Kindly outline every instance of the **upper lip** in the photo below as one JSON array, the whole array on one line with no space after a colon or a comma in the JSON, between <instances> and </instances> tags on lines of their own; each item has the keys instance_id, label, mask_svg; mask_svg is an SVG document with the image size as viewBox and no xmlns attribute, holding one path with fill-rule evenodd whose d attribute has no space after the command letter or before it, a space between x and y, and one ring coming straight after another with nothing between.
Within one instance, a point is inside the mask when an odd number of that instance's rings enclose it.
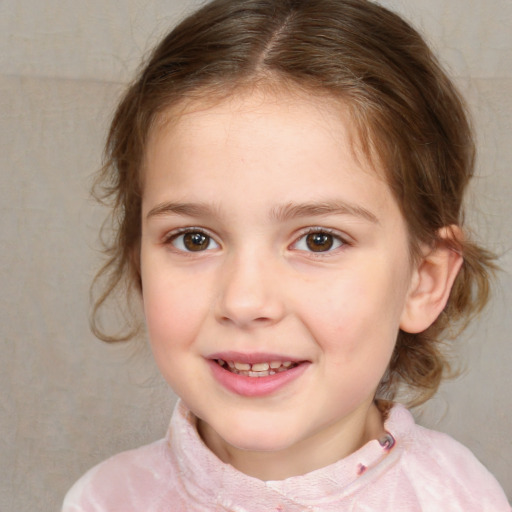
<instances>
[{"instance_id":1,"label":"upper lip","mask_svg":"<svg viewBox=\"0 0 512 512\"><path fill-rule=\"evenodd\" d=\"M216 360L230 361L251 364L279 361L286 362L298 363L304 360L292 356L272 353L245 353L230 351L225 352L218 352L207 356L207 359Z\"/></svg>"}]
</instances>

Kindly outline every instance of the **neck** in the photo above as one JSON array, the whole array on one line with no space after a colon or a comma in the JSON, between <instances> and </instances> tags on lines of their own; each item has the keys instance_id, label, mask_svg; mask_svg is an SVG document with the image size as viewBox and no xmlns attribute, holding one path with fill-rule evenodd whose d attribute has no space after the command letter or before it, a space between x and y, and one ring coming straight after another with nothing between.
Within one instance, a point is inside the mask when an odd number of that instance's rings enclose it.
<instances>
[{"instance_id":1,"label":"neck","mask_svg":"<svg viewBox=\"0 0 512 512\"><path fill-rule=\"evenodd\" d=\"M363 414L348 418L333 424L294 445L278 451L255 451L243 450L233 446L225 441L206 423L198 420L198 431L203 440L208 447L220 460L231 465L241 472L264 481L275 480L282 480L290 477L302 475L332 464L356 451L371 440L381 438L385 433L382 416L373 401L366 409Z\"/></svg>"}]
</instances>

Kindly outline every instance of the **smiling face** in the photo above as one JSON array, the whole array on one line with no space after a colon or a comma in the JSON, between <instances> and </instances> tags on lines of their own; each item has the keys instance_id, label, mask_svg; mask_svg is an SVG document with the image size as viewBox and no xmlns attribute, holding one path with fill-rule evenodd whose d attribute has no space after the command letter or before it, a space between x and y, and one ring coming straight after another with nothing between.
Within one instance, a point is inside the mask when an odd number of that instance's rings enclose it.
<instances>
[{"instance_id":1,"label":"smiling face","mask_svg":"<svg viewBox=\"0 0 512 512\"><path fill-rule=\"evenodd\" d=\"M349 130L350 119L338 102L293 95L255 93L237 96L213 106L196 105L175 121L154 131L147 150L142 222L141 269L144 306L150 341L157 364L170 385L200 419L200 430L207 444L218 456L250 474L269 476L243 462L264 452L275 459L302 461L293 470L277 472L282 478L324 466L352 452L380 430L372 398L391 357L413 275L405 222L382 174L354 156Z\"/></svg>"}]
</instances>

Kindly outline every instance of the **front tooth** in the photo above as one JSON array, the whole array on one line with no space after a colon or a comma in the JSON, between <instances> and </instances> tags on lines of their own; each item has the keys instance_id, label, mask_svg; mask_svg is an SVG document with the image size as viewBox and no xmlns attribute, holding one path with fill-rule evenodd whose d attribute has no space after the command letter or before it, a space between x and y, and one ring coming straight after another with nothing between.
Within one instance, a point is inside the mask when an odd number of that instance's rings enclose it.
<instances>
[{"instance_id":1,"label":"front tooth","mask_svg":"<svg viewBox=\"0 0 512 512\"><path fill-rule=\"evenodd\" d=\"M274 361L270 363L270 368L275 369L279 368L281 366L281 362L279 361Z\"/></svg>"},{"instance_id":2,"label":"front tooth","mask_svg":"<svg viewBox=\"0 0 512 512\"><path fill-rule=\"evenodd\" d=\"M247 371L251 369L251 364L236 362L235 361L234 365L237 370Z\"/></svg>"},{"instance_id":3,"label":"front tooth","mask_svg":"<svg viewBox=\"0 0 512 512\"><path fill-rule=\"evenodd\" d=\"M250 377L256 377L256 378L260 377L264 377L269 375L271 373L268 371L249 371L248 373Z\"/></svg>"},{"instance_id":4,"label":"front tooth","mask_svg":"<svg viewBox=\"0 0 512 512\"><path fill-rule=\"evenodd\" d=\"M265 363L260 363L252 364L252 371L258 372L263 371L268 371L270 366L269 363L263 362Z\"/></svg>"}]
</instances>

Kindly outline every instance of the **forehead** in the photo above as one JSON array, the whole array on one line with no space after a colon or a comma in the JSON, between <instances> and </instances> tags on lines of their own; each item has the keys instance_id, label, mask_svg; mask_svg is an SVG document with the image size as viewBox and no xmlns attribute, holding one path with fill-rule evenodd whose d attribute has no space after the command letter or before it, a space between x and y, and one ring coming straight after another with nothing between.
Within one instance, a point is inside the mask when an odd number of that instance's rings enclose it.
<instances>
[{"instance_id":1,"label":"forehead","mask_svg":"<svg viewBox=\"0 0 512 512\"><path fill-rule=\"evenodd\" d=\"M157 205L172 201L215 205L215 211L245 212L253 207L267 215L269 211L284 204L331 203L341 202L367 210L396 211L396 205L381 172L360 156L352 130L353 123L346 105L331 98L306 96L299 94L273 94L257 91L250 94L235 95L216 103L190 102L168 110L152 133L146 157L145 182L143 198L143 209L146 213Z\"/></svg>"},{"instance_id":2,"label":"forehead","mask_svg":"<svg viewBox=\"0 0 512 512\"><path fill-rule=\"evenodd\" d=\"M244 130L251 132L255 141L259 138L259 143L269 130L276 127L276 122L282 121L297 127L295 131L286 130L279 134L276 144L285 144L286 135L293 138L291 142L295 144L302 139L308 130L312 133L320 134L326 144L335 144L341 148L348 150L362 171L369 171L385 179L385 174L379 157L369 143L368 133L360 134L354 121L354 110L351 104L340 98L321 90L314 91L284 84L260 82L254 85L236 87L228 94L209 88L198 92L192 97L178 102L160 113L152 124L146 147L146 162L162 139L173 139L176 145L185 143L199 145L206 141L197 136L199 129L219 139ZM276 132L271 130L273 137ZM361 143L362 136L365 142Z\"/></svg>"}]
</instances>

